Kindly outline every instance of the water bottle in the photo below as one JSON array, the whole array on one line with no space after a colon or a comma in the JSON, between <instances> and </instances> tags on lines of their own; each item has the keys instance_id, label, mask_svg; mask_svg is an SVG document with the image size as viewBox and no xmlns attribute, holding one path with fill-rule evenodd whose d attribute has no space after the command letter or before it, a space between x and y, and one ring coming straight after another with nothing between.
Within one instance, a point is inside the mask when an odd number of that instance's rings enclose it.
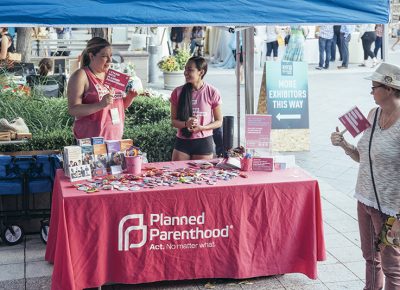
<instances>
[{"instance_id":1,"label":"water bottle","mask_svg":"<svg viewBox=\"0 0 400 290\"><path fill-rule=\"evenodd\" d=\"M148 153L143 152L142 155L142 163L148 163L147 154Z\"/></svg>"}]
</instances>

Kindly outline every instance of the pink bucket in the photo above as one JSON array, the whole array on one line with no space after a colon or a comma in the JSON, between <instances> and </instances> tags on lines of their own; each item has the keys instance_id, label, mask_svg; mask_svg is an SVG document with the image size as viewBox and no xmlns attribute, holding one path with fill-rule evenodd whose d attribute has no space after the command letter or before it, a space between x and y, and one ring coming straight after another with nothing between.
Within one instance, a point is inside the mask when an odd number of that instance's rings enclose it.
<instances>
[{"instance_id":1,"label":"pink bucket","mask_svg":"<svg viewBox=\"0 0 400 290\"><path fill-rule=\"evenodd\" d=\"M241 170L244 171L252 171L252 158L242 158L241 161Z\"/></svg>"},{"instance_id":2,"label":"pink bucket","mask_svg":"<svg viewBox=\"0 0 400 290\"><path fill-rule=\"evenodd\" d=\"M127 173L137 175L141 173L142 160L141 156L127 156L125 157L126 167Z\"/></svg>"}]
</instances>

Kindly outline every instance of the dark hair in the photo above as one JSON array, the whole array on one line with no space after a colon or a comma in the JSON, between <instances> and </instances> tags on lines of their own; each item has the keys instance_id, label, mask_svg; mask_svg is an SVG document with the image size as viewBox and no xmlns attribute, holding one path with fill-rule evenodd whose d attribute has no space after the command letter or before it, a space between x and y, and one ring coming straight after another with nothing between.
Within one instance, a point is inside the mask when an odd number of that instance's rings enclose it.
<instances>
[{"instance_id":1,"label":"dark hair","mask_svg":"<svg viewBox=\"0 0 400 290\"><path fill-rule=\"evenodd\" d=\"M107 40L100 37L94 37L88 41L85 49L83 50L82 55L82 62L81 67L87 66L90 64L90 60L89 53L91 53L95 55L101 50L106 47L110 47L111 45Z\"/></svg>"},{"instance_id":2,"label":"dark hair","mask_svg":"<svg viewBox=\"0 0 400 290\"><path fill-rule=\"evenodd\" d=\"M180 121L187 121L189 117L193 116L192 101L192 93L193 85L190 83L186 83L183 87L179 97L178 105L177 116ZM207 72L208 66L206 60L202 57L194 56L187 61L186 65L193 62L198 70L203 70L204 72L201 78L203 79ZM181 132L184 137L189 137L193 134L186 127L181 129Z\"/></svg>"},{"instance_id":3,"label":"dark hair","mask_svg":"<svg viewBox=\"0 0 400 290\"><path fill-rule=\"evenodd\" d=\"M39 75L42 76L47 76L48 74L52 69L52 63L51 59L47 58L44 58L40 60L39 65Z\"/></svg>"}]
</instances>

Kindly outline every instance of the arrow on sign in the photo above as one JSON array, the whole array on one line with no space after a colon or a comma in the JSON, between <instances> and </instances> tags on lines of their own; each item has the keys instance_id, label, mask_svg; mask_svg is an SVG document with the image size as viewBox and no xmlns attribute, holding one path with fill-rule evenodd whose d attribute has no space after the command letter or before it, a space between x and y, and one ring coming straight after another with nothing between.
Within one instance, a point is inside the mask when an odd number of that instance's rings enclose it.
<instances>
[{"instance_id":1,"label":"arrow on sign","mask_svg":"<svg viewBox=\"0 0 400 290\"><path fill-rule=\"evenodd\" d=\"M275 117L280 121L282 119L288 119L286 120L293 119L301 119L301 115L299 114L283 114L277 113L279 114Z\"/></svg>"}]
</instances>

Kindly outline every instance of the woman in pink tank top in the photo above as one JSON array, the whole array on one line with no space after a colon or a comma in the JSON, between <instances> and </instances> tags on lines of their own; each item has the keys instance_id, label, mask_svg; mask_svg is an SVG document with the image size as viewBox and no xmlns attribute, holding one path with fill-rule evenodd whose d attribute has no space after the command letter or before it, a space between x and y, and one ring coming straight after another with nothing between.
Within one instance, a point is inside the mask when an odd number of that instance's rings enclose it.
<instances>
[{"instance_id":1,"label":"woman in pink tank top","mask_svg":"<svg viewBox=\"0 0 400 290\"><path fill-rule=\"evenodd\" d=\"M112 58L112 52L110 43L104 39L99 37L95 37L88 41L86 48L82 54L82 63L81 68L72 74L68 83L67 93L68 97L68 108L69 112L75 119L73 127L73 132L76 139L95 137L99 136L103 137L107 140L118 140L122 139L124 125L125 109L129 107L137 93L136 91L130 91L126 94L121 91L116 91L103 84L106 73L110 66Z\"/></svg>"}]
</instances>

